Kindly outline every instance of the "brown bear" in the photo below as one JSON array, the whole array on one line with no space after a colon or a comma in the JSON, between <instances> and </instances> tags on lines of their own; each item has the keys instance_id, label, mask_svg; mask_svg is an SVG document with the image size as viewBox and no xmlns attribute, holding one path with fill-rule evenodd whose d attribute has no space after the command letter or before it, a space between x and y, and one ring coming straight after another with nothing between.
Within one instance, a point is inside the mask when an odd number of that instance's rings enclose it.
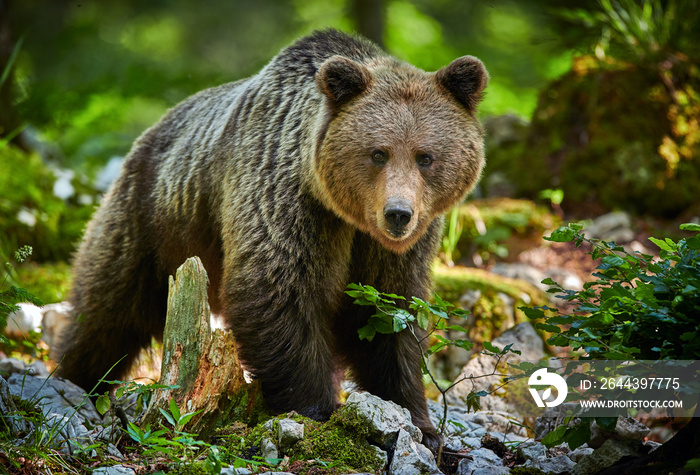
<instances>
[{"instance_id":1,"label":"brown bear","mask_svg":"<svg viewBox=\"0 0 700 475\"><path fill-rule=\"evenodd\" d=\"M281 412L293 410L316 419L325 419L338 407L338 384L345 370L360 388L408 408L426 443L433 446L438 439L428 416L422 379L419 347L409 332L377 336L370 342L360 340L357 333L371 314L369 308L356 306L344 292L348 282L370 284L382 291L425 298L430 290L430 269L443 229L442 214L460 201L478 180L484 160L481 128L475 111L488 77L482 62L468 55L431 74L391 57L369 41L333 30L317 32L286 48L254 77L202 91L175 107L135 142L121 173L90 222L74 261L73 320L65 334L59 374L90 390L115 362L126 355L109 378L122 375L140 350L163 333L169 276L190 256L199 255L210 277L209 304L234 332L244 364L259 381L269 408Z\"/></svg>"}]
</instances>

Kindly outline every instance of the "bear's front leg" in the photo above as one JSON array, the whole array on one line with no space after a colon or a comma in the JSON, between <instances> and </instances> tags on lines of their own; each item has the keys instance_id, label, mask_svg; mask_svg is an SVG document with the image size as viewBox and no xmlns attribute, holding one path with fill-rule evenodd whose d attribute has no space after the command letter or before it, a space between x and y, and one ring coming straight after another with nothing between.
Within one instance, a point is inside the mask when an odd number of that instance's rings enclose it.
<instances>
[{"instance_id":1,"label":"bear's front leg","mask_svg":"<svg viewBox=\"0 0 700 475\"><path fill-rule=\"evenodd\" d=\"M420 329L414 327L415 333L407 329L395 334L377 334L371 342L360 340L357 330L365 325L374 311L372 307L353 305L353 299L346 296L343 306L336 319L336 333L339 349L350 369L353 380L362 388L379 397L390 400L408 409L411 413L413 423L423 431L423 442L433 450L437 448L439 439L428 415L425 389L422 383ZM350 282L372 285L381 292L399 294L407 300L396 302L406 310L412 296L426 299L430 288L430 267L442 228L442 220L436 220L429 228L427 233L409 250L401 254L397 254L384 248L367 234L357 232L353 244L350 268Z\"/></svg>"},{"instance_id":2,"label":"bear's front leg","mask_svg":"<svg viewBox=\"0 0 700 475\"><path fill-rule=\"evenodd\" d=\"M297 292L289 289L272 289L260 284L245 291L239 285L232 285L237 296L228 300L226 318L234 334L243 364L261 384L264 398L270 409L276 413L294 411L316 420L327 420L338 406L339 378L333 350L330 343L333 339L325 319L321 318L312 299L301 299Z\"/></svg>"},{"instance_id":3,"label":"bear's front leg","mask_svg":"<svg viewBox=\"0 0 700 475\"><path fill-rule=\"evenodd\" d=\"M413 423L423 432L423 444L435 451L439 444L439 438L429 418L421 368L421 345L408 328L397 334L376 334L372 342L364 340L358 342L355 350L350 358L352 378L361 388L381 398L395 402L410 411Z\"/></svg>"},{"instance_id":4,"label":"bear's front leg","mask_svg":"<svg viewBox=\"0 0 700 475\"><path fill-rule=\"evenodd\" d=\"M318 208L314 214L288 207L289 214L280 214L279 228L271 236L260 233L265 227L255 215L244 221L251 229L226 240L231 246L226 248L222 286L219 292L223 316L236 339L243 364L261 384L264 397L271 410L278 412L294 411L317 420L327 420L337 407L341 371L337 362L332 317L339 307L347 279L352 230L328 212Z\"/></svg>"}]
</instances>

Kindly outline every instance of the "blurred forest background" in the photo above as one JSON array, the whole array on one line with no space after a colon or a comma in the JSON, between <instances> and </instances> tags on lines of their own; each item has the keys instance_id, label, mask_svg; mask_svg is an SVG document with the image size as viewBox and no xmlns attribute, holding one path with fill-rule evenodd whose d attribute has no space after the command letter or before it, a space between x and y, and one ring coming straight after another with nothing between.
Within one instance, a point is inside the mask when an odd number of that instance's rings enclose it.
<instances>
[{"instance_id":1,"label":"blurred forest background","mask_svg":"<svg viewBox=\"0 0 700 475\"><path fill-rule=\"evenodd\" d=\"M464 53L480 57L492 76L480 112L489 132L487 171L476 197L505 196L538 200L568 218L590 217L617 209L665 220L690 219L700 214L700 125L700 46L699 1L690 0L539 0L535 1L391 0L217 0L188 1L0 0L0 249L5 256L20 245L32 244L36 263L52 262L27 271L28 279L55 283L45 291L26 281L22 283L49 303L64 298L69 279L68 261L110 178L135 138L170 107L199 90L254 74L284 46L314 29L330 27L359 32L382 44L390 53L426 70L436 70Z\"/></svg>"}]
</instances>

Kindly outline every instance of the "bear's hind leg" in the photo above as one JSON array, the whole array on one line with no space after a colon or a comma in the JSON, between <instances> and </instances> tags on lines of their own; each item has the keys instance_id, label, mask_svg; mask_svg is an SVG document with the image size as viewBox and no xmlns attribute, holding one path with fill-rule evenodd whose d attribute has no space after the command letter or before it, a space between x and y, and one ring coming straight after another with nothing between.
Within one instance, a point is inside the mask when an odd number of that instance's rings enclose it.
<instances>
[{"instance_id":1,"label":"bear's hind leg","mask_svg":"<svg viewBox=\"0 0 700 475\"><path fill-rule=\"evenodd\" d=\"M98 382L102 379L113 380L122 378L142 349L150 345L152 337L161 338L167 305L167 288L163 279L158 277L153 259L140 259L139 265L119 267L119 259L115 259L108 268L101 268L93 261L86 269L83 257L79 255L77 260L75 282L72 296L74 307L71 322L61 337L61 352L64 356L59 362L57 375L73 382L88 392L95 388L98 394L110 389L108 384Z\"/></svg>"}]
</instances>

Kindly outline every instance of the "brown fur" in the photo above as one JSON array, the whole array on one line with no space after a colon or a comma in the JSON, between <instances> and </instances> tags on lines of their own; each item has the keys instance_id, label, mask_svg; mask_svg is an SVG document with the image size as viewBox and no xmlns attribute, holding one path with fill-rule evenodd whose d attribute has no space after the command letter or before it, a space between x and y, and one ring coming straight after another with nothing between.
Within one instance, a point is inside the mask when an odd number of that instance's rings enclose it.
<instances>
[{"instance_id":1,"label":"brown fur","mask_svg":"<svg viewBox=\"0 0 700 475\"><path fill-rule=\"evenodd\" d=\"M89 225L74 264L75 284L72 296L76 319L66 332L60 374L89 390L121 356L112 378L123 374L139 350L163 333L168 278L187 257L198 254L210 275L209 301L213 312L222 315L238 340L243 361L261 382L267 403L276 411L293 410L323 420L337 407L338 375L347 367L360 387L408 408L427 442L435 442L435 432L428 418L421 377L419 348L408 332L377 336L372 342L360 341L356 332L369 318L369 309L355 306L343 291L349 282L359 282L401 295L426 297L430 286L430 268L442 231L442 213L461 200L476 182L483 164L482 131L475 117L475 107L488 78L482 64L473 57L461 57L434 75L389 57L372 43L331 30L313 34L284 50L255 77L204 91L181 103L136 141L122 172Z\"/></svg>"}]
</instances>

